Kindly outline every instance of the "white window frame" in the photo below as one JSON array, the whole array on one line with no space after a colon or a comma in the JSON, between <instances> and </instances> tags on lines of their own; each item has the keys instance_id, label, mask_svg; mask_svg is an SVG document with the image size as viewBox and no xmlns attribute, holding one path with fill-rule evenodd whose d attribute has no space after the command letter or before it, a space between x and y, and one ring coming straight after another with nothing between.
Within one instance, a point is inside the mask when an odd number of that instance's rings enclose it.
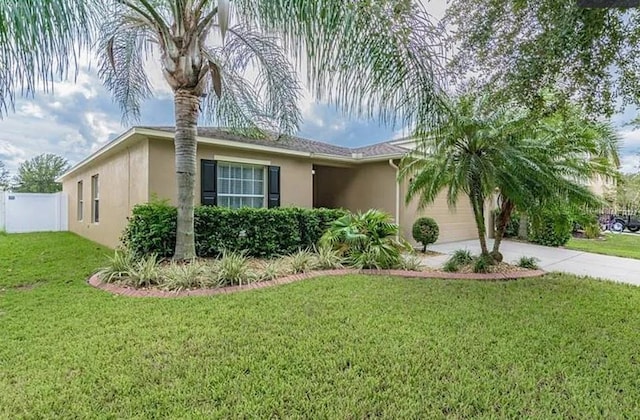
<instances>
[{"instance_id":1,"label":"white window frame","mask_svg":"<svg viewBox=\"0 0 640 420\"><path fill-rule=\"evenodd\" d=\"M77 221L83 221L84 217L84 201L83 180L81 180L77 182Z\"/></svg>"},{"instance_id":2,"label":"white window frame","mask_svg":"<svg viewBox=\"0 0 640 420\"><path fill-rule=\"evenodd\" d=\"M99 205L99 191L100 187L99 182L100 182L99 178L99 174L96 174L91 177L91 221L95 224L99 223L100 216Z\"/></svg>"},{"instance_id":3,"label":"white window frame","mask_svg":"<svg viewBox=\"0 0 640 420\"><path fill-rule=\"evenodd\" d=\"M232 198L236 197L243 198L250 198L254 199L258 198L262 199L262 206L252 208L263 208L267 207L267 201L268 175L267 171L268 165L262 165L263 162L257 163L253 163L256 161L237 162L239 161L228 160L222 161L218 160L216 165L217 177L216 186L218 202L218 205L221 206L220 201L221 198ZM222 178L221 175L223 166L229 167L230 170L235 167L239 167L243 168L250 167L254 169L259 168L262 170L262 194L247 194L225 193L221 193L221 179L226 180L230 182L230 186L229 190L231 190L231 181L247 181L246 179L240 178ZM253 178L251 181L255 181Z\"/></svg>"}]
</instances>

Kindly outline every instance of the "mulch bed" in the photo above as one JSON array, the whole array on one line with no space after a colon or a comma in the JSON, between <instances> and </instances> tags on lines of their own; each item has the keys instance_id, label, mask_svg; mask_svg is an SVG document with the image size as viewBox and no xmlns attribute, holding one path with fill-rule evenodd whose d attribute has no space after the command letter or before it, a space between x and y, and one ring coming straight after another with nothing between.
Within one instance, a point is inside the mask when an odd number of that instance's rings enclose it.
<instances>
[{"instance_id":1,"label":"mulch bed","mask_svg":"<svg viewBox=\"0 0 640 420\"><path fill-rule=\"evenodd\" d=\"M362 270L352 269L340 269L338 270L330 270L316 271L285 276L274 280L258 282L240 286L232 286L208 289L200 289L177 291L167 291L154 288L138 289L111 283L105 283L100 280L98 275L94 274L88 281L91 286L119 295L134 297L149 297L168 298L198 296L208 296L233 293L248 290L260 289L277 285L287 284L302 280L325 276L334 276L359 274L368 275L377 275L421 279L479 280L490 281L501 281L537 277L547 274L541 270L528 270L520 269L516 271L497 272L484 274L474 273L450 273L434 271L377 270L367 269Z\"/></svg>"}]
</instances>

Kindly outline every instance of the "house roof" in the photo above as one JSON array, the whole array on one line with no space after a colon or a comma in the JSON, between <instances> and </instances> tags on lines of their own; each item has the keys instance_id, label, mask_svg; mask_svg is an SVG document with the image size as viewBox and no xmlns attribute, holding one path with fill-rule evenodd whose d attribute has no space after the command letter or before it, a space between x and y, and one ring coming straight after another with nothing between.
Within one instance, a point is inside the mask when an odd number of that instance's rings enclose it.
<instances>
[{"instance_id":1,"label":"house roof","mask_svg":"<svg viewBox=\"0 0 640 420\"><path fill-rule=\"evenodd\" d=\"M383 142L357 148L349 148L328 143L295 136L283 135L279 136L274 133L270 138L257 138L249 137L237 134L231 131L216 127L198 127L198 136L207 138L227 140L247 144L259 145L303 152L344 157L353 157L354 154L364 157L386 156L396 154L403 155L407 150L395 145L390 142ZM149 127L141 127L141 128L166 132L174 133L175 127Z\"/></svg>"},{"instance_id":2,"label":"house roof","mask_svg":"<svg viewBox=\"0 0 640 420\"><path fill-rule=\"evenodd\" d=\"M350 148L295 136L284 135L278 136L274 134L267 138L257 138L241 135L227 129L212 127L198 127L197 142L209 144L217 144L221 146L242 149L257 149L271 153L279 153L311 158L315 157L327 160L335 160L343 162L353 162L382 160L402 157L408 150L389 141L356 148ZM66 177L81 168L87 165L100 156L130 141L137 135L156 137L173 138L175 127L163 126L141 126L132 128L107 144L71 168L55 181L60 182Z\"/></svg>"}]
</instances>

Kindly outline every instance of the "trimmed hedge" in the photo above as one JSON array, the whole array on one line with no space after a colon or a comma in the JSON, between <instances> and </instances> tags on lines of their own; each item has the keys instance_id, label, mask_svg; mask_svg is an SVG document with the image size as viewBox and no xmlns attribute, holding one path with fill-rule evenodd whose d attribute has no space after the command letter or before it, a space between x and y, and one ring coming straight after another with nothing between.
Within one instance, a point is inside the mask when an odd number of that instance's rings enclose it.
<instances>
[{"instance_id":1,"label":"trimmed hedge","mask_svg":"<svg viewBox=\"0 0 640 420\"><path fill-rule=\"evenodd\" d=\"M439 236L439 227L437 223L433 218L427 217L421 217L416 220L413 225L412 230L412 235L415 240L423 245L423 252L427 252L426 251L427 246L436 242Z\"/></svg>"},{"instance_id":2,"label":"trimmed hedge","mask_svg":"<svg viewBox=\"0 0 640 420\"><path fill-rule=\"evenodd\" d=\"M573 223L570 216L564 211L543 211L532 216L532 221L529 232L529 240L534 243L547 246L554 247L563 246L570 240L573 227Z\"/></svg>"},{"instance_id":3,"label":"trimmed hedge","mask_svg":"<svg viewBox=\"0 0 640 420\"><path fill-rule=\"evenodd\" d=\"M196 251L199 257L217 257L224 251L244 251L250 256L267 258L282 255L288 255L302 248L315 246L330 223L348 213L341 209L314 209L292 208L255 209L251 208L233 209L208 206L195 207L195 233ZM171 257L174 253L177 217L177 208L163 203L150 203L135 206L122 237L122 243L136 255L148 255L154 253L161 257Z\"/></svg>"}]
</instances>

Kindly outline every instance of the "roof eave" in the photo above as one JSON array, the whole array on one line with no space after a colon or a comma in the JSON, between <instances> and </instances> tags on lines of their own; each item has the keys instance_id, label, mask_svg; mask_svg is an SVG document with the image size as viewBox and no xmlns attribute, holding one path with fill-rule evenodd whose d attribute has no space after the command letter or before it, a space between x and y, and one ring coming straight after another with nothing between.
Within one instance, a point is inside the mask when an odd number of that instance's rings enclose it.
<instances>
[{"instance_id":1,"label":"roof eave","mask_svg":"<svg viewBox=\"0 0 640 420\"><path fill-rule=\"evenodd\" d=\"M238 142L231 140L226 140L210 137L196 136L197 142L203 144L208 144L237 149L265 152L298 157L313 158L346 163L354 163L382 161L392 159L402 158L405 154L400 152L391 154L369 156L363 157L343 156L321 153L299 151L277 147ZM55 180L60 183L66 178L86 165L95 159L127 141L136 134L149 137L169 139L174 139L174 133L162 130L156 130L148 128L132 127L114 140L105 145L75 165Z\"/></svg>"},{"instance_id":2,"label":"roof eave","mask_svg":"<svg viewBox=\"0 0 640 420\"><path fill-rule=\"evenodd\" d=\"M134 135L137 134L137 127L133 127L123 133L115 139L105 145L76 164L67 171L54 180L55 182L60 183L64 181L64 179L96 158L102 155L123 143L129 139Z\"/></svg>"}]
</instances>

